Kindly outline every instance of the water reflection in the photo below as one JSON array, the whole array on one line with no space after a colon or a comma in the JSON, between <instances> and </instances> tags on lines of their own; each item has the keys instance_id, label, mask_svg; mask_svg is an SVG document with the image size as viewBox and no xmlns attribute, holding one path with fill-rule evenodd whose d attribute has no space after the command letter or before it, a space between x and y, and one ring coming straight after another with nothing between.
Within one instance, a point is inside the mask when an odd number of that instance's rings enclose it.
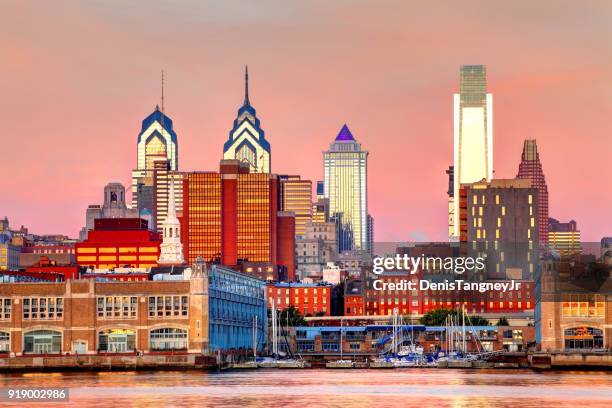
<instances>
[{"instance_id":1,"label":"water reflection","mask_svg":"<svg viewBox=\"0 0 612 408\"><path fill-rule=\"evenodd\" d=\"M585 405L592 407L609 407L612 403L612 373L598 372L548 372L540 373L524 370L473 370L407 369L401 370L268 370L214 373L197 371L161 372L43 373L11 374L0 375L0 387L70 387L70 404L75 406L108 407L110 402L132 407L201 405L265 407L274 406L301 407L323 406L362 407L418 407L429 406L452 407L535 407L554 406L558 408Z\"/></svg>"}]
</instances>

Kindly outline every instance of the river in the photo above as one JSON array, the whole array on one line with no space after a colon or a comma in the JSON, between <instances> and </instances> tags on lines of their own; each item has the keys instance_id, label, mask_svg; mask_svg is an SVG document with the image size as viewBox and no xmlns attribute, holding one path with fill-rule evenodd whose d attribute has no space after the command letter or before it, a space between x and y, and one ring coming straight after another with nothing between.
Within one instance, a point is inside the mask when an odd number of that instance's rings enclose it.
<instances>
[{"instance_id":1,"label":"river","mask_svg":"<svg viewBox=\"0 0 612 408\"><path fill-rule=\"evenodd\" d=\"M213 373L194 371L140 372L117 372L25 373L0 375L0 387L68 387L70 394L69 405L87 407L127 407L173 406L179 407L194 406L310 407L323 406L348 407L496 407L608 407L612 406L612 372L535 372L527 370L463 370L441 369L353 370L308 369L302 370L260 369L256 371L240 371ZM36 403L37 408L48 404Z\"/></svg>"}]
</instances>

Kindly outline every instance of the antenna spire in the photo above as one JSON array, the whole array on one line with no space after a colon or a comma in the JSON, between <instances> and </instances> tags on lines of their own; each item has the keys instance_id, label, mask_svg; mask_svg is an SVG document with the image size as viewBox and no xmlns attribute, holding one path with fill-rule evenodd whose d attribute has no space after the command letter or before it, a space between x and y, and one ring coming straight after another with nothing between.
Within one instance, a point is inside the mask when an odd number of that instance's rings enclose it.
<instances>
[{"instance_id":1,"label":"antenna spire","mask_svg":"<svg viewBox=\"0 0 612 408\"><path fill-rule=\"evenodd\" d=\"M250 105L248 90L248 65L245 65L245 96L244 105Z\"/></svg>"},{"instance_id":2,"label":"antenna spire","mask_svg":"<svg viewBox=\"0 0 612 408\"><path fill-rule=\"evenodd\" d=\"M163 114L165 112L164 97L164 71L162 68L161 73L161 108Z\"/></svg>"}]
</instances>

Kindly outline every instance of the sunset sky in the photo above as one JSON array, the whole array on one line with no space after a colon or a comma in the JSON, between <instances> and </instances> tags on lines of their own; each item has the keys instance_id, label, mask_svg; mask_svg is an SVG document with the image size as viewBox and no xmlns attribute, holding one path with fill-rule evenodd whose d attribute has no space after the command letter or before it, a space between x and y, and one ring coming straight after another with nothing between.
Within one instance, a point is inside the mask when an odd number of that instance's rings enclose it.
<instances>
[{"instance_id":1,"label":"sunset sky","mask_svg":"<svg viewBox=\"0 0 612 408\"><path fill-rule=\"evenodd\" d=\"M179 170L217 170L229 129L243 98L243 65L249 64L250 98L272 147L272 169L274 173L297 174L314 181L322 178L322 154L345 122L369 153L369 212L375 217L375 240L445 240L447 236L447 169L452 162L452 94L458 91L460 64L486 64L489 87L494 99L494 166L496 178L515 177L524 138L536 138L550 193L550 215L563 221L575 218L585 241L612 235L612 1L450 1L446 2L400 1L172 1L2 2L0 33L0 154L2 166L0 217L7 215L14 229L24 223L33 233L64 233L75 237L84 223L87 204L102 203L104 184L115 180L130 185L130 170L136 166L136 142L142 121L160 101L160 69L166 72L166 113L173 119L179 140Z\"/></svg>"}]
</instances>

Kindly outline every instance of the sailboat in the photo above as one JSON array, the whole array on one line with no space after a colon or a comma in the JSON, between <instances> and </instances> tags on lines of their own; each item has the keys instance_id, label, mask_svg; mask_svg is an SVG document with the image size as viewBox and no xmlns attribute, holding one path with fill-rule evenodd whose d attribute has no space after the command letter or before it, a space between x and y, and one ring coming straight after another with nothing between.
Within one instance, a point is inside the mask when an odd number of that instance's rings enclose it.
<instances>
[{"instance_id":1,"label":"sailboat","mask_svg":"<svg viewBox=\"0 0 612 408\"><path fill-rule=\"evenodd\" d=\"M410 345L403 345L404 339L404 328L402 320L398 313L398 309L396 307L393 312L393 318L391 342L390 356L382 356L373 360L370 364L370 368L394 368L415 367L424 365L426 361L423 354L423 348L415 346L414 339L414 327L411 325Z\"/></svg>"},{"instance_id":2,"label":"sailboat","mask_svg":"<svg viewBox=\"0 0 612 408\"><path fill-rule=\"evenodd\" d=\"M309 366L303 359L296 359L292 358L286 359L279 359L279 357L287 355L285 353L281 353L278 348L278 334L280 326L278 319L276 306L273 298L272 301L272 353L272 357L264 359L257 363L258 366L264 368L305 368Z\"/></svg>"},{"instance_id":3,"label":"sailboat","mask_svg":"<svg viewBox=\"0 0 612 408\"><path fill-rule=\"evenodd\" d=\"M344 361L343 354L343 321L341 318L339 347L340 351L340 360L332 361L326 363L326 368L354 368L354 362L349 359Z\"/></svg>"}]
</instances>

